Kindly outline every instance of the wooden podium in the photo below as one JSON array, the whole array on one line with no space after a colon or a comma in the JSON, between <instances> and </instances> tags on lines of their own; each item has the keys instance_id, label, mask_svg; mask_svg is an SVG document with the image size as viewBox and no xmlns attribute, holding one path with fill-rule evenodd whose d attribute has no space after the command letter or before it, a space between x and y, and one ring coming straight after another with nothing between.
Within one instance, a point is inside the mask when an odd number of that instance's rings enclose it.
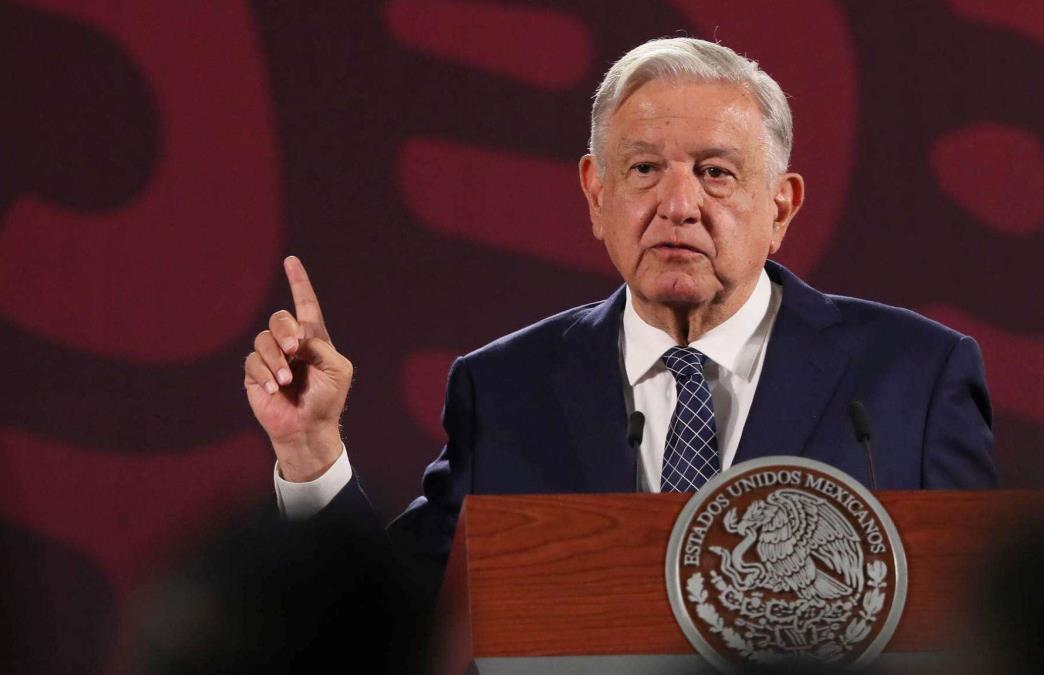
<instances>
[{"instance_id":1,"label":"wooden podium","mask_svg":"<svg viewBox=\"0 0 1044 675\"><path fill-rule=\"evenodd\" d=\"M436 614L432 656L435 673L651 673L714 672L695 652L674 620L665 585L665 555L672 526L690 495L624 494L594 495L471 496L465 501ZM878 663L906 659L904 670L919 658L935 658L968 646L974 627L976 589L1002 543L1031 517L1044 513L1044 493L1016 491L883 491L876 494L898 527L908 560L909 584L904 615Z\"/></svg>"}]
</instances>

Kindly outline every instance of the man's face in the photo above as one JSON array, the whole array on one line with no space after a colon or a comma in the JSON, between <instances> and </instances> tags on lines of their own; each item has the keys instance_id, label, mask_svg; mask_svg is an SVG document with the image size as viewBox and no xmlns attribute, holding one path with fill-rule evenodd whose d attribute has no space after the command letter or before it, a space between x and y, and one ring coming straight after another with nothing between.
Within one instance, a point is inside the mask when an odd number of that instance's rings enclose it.
<instances>
[{"instance_id":1,"label":"man's face","mask_svg":"<svg viewBox=\"0 0 1044 675\"><path fill-rule=\"evenodd\" d=\"M610 258L632 291L640 315L644 308L692 309L706 304L721 305L726 317L737 310L752 291L767 257L779 249L790 221L801 202L803 191L800 175L774 173L768 163L765 126L755 100L741 85L655 79L636 90L609 119L603 141L603 173L590 155L581 160L581 180L589 203L594 235L605 243Z\"/></svg>"}]
</instances>

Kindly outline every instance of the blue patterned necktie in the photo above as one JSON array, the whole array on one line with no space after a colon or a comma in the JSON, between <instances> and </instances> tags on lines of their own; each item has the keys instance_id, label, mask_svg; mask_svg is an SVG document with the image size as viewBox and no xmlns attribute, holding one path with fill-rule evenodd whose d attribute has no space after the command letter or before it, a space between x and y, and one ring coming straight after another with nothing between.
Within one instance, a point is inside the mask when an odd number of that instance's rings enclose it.
<instances>
[{"instance_id":1,"label":"blue patterned necktie","mask_svg":"<svg viewBox=\"0 0 1044 675\"><path fill-rule=\"evenodd\" d=\"M665 448L661 478L661 492L696 492L712 477L720 471L713 406L709 388L703 373L705 355L693 348L673 347L663 354L662 360L676 380L677 403L670 422Z\"/></svg>"}]
</instances>

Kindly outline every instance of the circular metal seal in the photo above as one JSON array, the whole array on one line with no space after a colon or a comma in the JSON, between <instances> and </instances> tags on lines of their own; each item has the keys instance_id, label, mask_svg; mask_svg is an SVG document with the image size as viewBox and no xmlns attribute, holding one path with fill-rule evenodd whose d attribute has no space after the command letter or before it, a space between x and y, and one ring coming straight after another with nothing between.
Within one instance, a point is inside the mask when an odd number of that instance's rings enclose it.
<instances>
[{"instance_id":1,"label":"circular metal seal","mask_svg":"<svg viewBox=\"0 0 1044 675\"><path fill-rule=\"evenodd\" d=\"M903 611L907 587L906 557L897 530L884 508L860 483L828 464L799 457L772 456L740 463L710 480L685 506L673 527L666 558L667 593L678 623L699 654L719 669L728 670L740 664L802 663L860 667L872 661L889 642Z\"/></svg>"}]
</instances>

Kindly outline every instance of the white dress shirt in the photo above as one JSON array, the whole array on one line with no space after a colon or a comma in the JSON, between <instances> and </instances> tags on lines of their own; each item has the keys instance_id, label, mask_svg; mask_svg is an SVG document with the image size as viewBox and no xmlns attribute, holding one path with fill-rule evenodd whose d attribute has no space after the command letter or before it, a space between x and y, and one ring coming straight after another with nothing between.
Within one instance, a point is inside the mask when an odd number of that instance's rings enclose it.
<instances>
[{"instance_id":1,"label":"white dress shirt","mask_svg":"<svg viewBox=\"0 0 1044 675\"><path fill-rule=\"evenodd\" d=\"M722 471L732 465L761 373L770 335L782 298L782 287L772 283L763 269L750 299L731 317L690 344L708 357L703 370L711 393L715 417L718 448ZM670 422L677 400L675 379L661 360L662 355L677 344L668 333L647 323L638 316L628 288L620 338L620 350L626 382L625 391L629 414L636 410L646 416L639 456L639 489L659 493L664 450Z\"/></svg>"},{"instance_id":2,"label":"white dress shirt","mask_svg":"<svg viewBox=\"0 0 1044 675\"><path fill-rule=\"evenodd\" d=\"M764 269L750 298L733 316L690 344L708 357L703 370L712 395L722 470L728 468L733 461L760 376L770 335L781 301L781 287L771 283ZM640 489L658 493L668 426L677 400L674 378L660 359L664 352L677 345L669 334L644 322L634 310L629 288L620 333L621 368L625 378L625 397L629 414L637 409L645 415L645 423L639 458ZM326 473L310 482L294 483L283 479L276 464L274 478L278 506L283 515L291 520L307 519L325 507L354 475L343 444L340 456Z\"/></svg>"},{"instance_id":3,"label":"white dress shirt","mask_svg":"<svg viewBox=\"0 0 1044 675\"><path fill-rule=\"evenodd\" d=\"M344 444L342 442L342 451L331 467L323 474L312 481L299 483L285 480L280 474L277 461L274 471L275 489L278 507L283 516L292 521L304 520L316 514L328 504L352 478L353 473Z\"/></svg>"}]
</instances>

